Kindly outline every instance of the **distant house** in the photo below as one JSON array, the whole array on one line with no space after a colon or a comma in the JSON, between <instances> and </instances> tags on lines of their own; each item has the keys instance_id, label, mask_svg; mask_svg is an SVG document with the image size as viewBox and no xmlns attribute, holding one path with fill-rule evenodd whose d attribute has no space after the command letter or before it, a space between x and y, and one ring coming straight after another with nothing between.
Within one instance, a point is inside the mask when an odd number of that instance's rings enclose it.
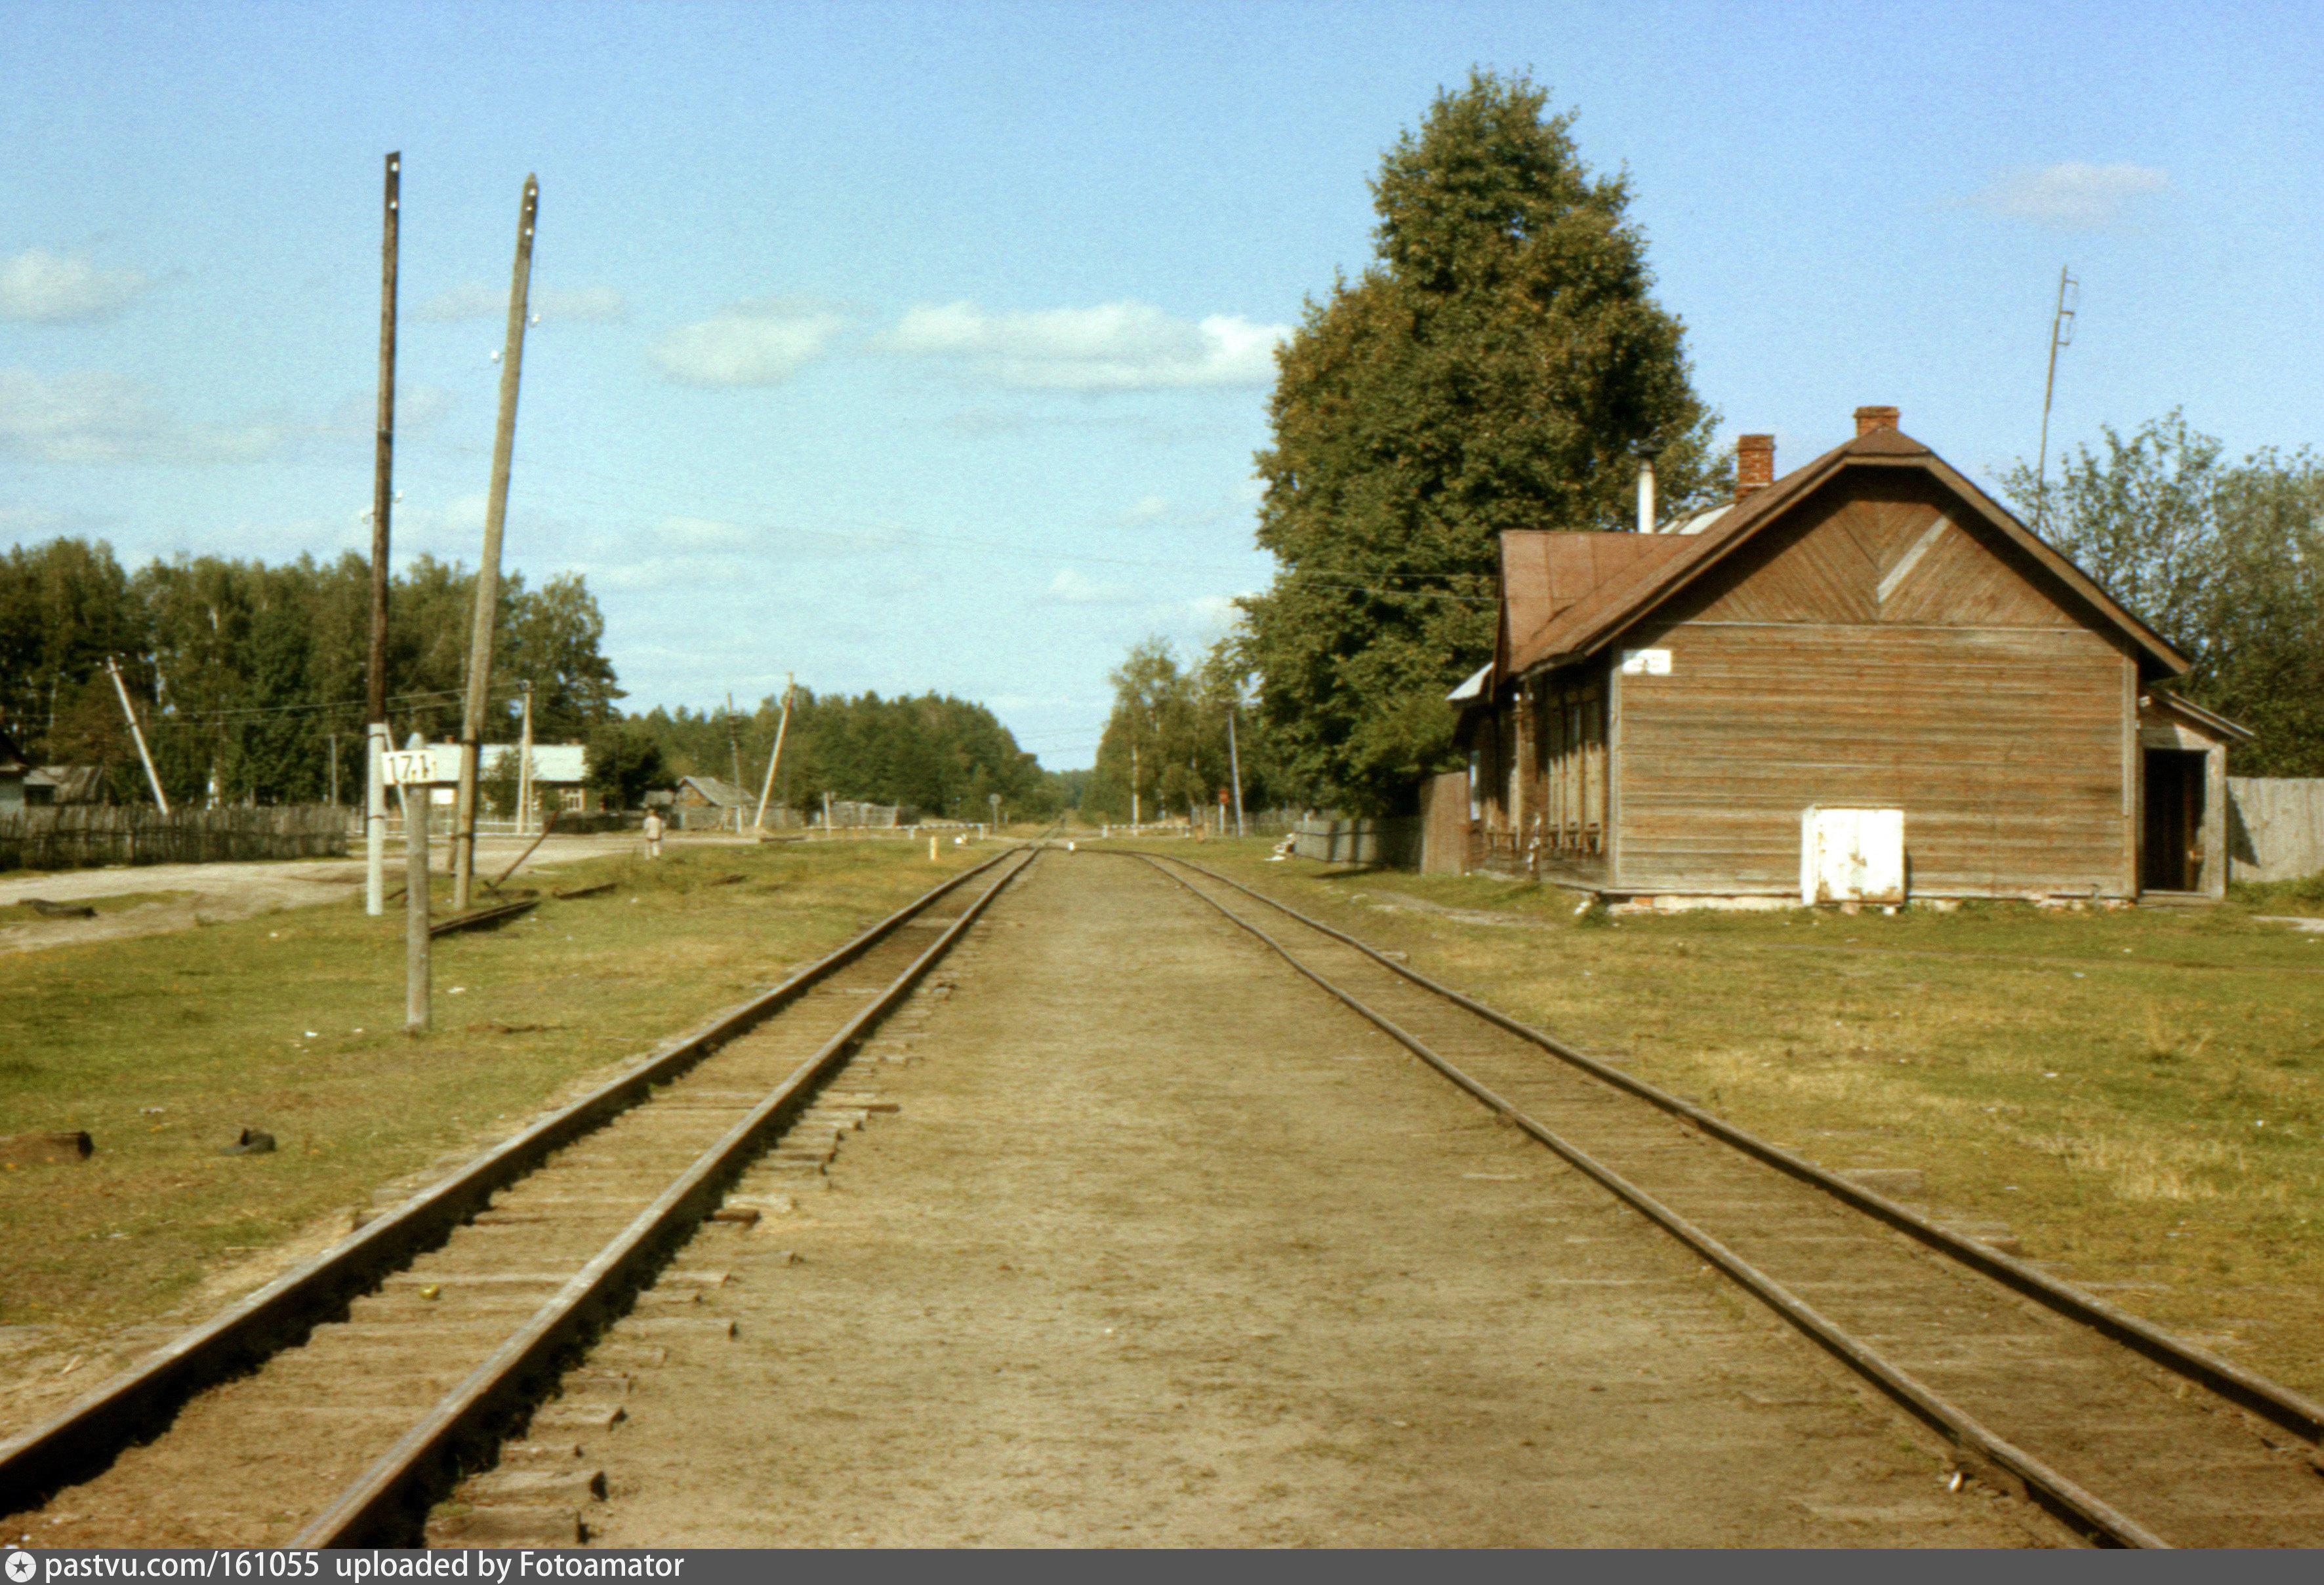
<instances>
[{"instance_id":1,"label":"distant house","mask_svg":"<svg viewBox=\"0 0 2324 1585\"><path fill-rule=\"evenodd\" d=\"M2227 877L2226 749L2246 731L2166 691L2190 663L2135 615L1921 443L1899 432L1894 408L1860 408L1854 438L1778 480L1770 436L1742 437L1734 502L1646 534L1505 533L1496 658L1454 695L1471 769L1457 795L1443 778L1430 788L1431 833L1458 820L1469 865L1530 872L1613 897L1666 900L2034 897L2116 900L2219 898Z\"/></svg>"},{"instance_id":2,"label":"distant house","mask_svg":"<svg viewBox=\"0 0 2324 1585\"><path fill-rule=\"evenodd\" d=\"M603 807L602 797L586 785L586 754L583 743L553 744L534 744L532 751L532 779L538 807L563 813L595 813Z\"/></svg>"},{"instance_id":3,"label":"distant house","mask_svg":"<svg viewBox=\"0 0 2324 1585\"><path fill-rule=\"evenodd\" d=\"M106 767L55 765L42 767L30 773L24 779L24 801L33 806L107 804L112 800Z\"/></svg>"},{"instance_id":4,"label":"distant house","mask_svg":"<svg viewBox=\"0 0 2324 1585\"><path fill-rule=\"evenodd\" d=\"M756 798L742 788L714 777L690 776L681 778L669 802L680 829L740 829L755 812Z\"/></svg>"},{"instance_id":5,"label":"distant house","mask_svg":"<svg viewBox=\"0 0 2324 1585\"><path fill-rule=\"evenodd\" d=\"M600 794L586 785L586 746L581 744L535 744L531 751L532 777L536 806L546 813L595 813L604 806ZM456 742L428 745L431 771L432 803L446 806L456 803L460 748ZM486 743L480 747L479 776L487 780L497 774L505 755L512 765L521 749L520 744Z\"/></svg>"}]
</instances>

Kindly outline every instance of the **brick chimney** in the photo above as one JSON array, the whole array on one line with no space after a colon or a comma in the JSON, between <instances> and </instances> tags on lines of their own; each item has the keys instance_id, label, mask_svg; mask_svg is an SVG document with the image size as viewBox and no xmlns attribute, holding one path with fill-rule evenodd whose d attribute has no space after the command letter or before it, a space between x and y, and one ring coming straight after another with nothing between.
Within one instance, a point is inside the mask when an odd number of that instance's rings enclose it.
<instances>
[{"instance_id":1,"label":"brick chimney","mask_svg":"<svg viewBox=\"0 0 2324 1585\"><path fill-rule=\"evenodd\" d=\"M1861 406L1855 410L1856 432L1858 437L1881 429L1895 431L1898 429L1900 412L1895 406Z\"/></svg>"},{"instance_id":2,"label":"brick chimney","mask_svg":"<svg viewBox=\"0 0 2324 1585\"><path fill-rule=\"evenodd\" d=\"M1754 493L1769 486L1774 481L1775 437L1770 434L1745 434L1738 438L1737 465L1734 499L1739 503Z\"/></svg>"}]
</instances>

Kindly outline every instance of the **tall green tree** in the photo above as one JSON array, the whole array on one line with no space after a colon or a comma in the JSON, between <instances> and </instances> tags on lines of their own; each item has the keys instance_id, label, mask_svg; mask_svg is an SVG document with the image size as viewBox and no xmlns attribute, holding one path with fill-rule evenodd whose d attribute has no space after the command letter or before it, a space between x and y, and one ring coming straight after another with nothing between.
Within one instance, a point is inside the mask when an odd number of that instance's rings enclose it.
<instances>
[{"instance_id":1,"label":"tall green tree","mask_svg":"<svg viewBox=\"0 0 2324 1585\"><path fill-rule=\"evenodd\" d=\"M341 798L358 799L369 618L368 563L352 553L323 565L307 557L278 566L213 557L178 557L124 572L106 543L66 538L0 551L0 723L41 762L107 767L115 797L142 801L147 790L105 662L116 657L172 801L300 802L327 797L335 748ZM520 679L536 683L537 737L573 739L617 714L614 671L601 651L604 620L578 576L554 576L534 593L514 574L503 583L487 742L514 740ZM388 651L392 726L398 742L411 730L442 738L458 728L475 574L421 556L392 581Z\"/></svg>"},{"instance_id":2,"label":"tall green tree","mask_svg":"<svg viewBox=\"0 0 2324 1585\"><path fill-rule=\"evenodd\" d=\"M1114 820L1176 816L1210 806L1227 779L1223 696L1206 687L1203 669L1183 664L1167 640L1156 635L1134 645L1111 677L1115 696L1081 806L1086 816Z\"/></svg>"},{"instance_id":3,"label":"tall green tree","mask_svg":"<svg viewBox=\"0 0 2324 1585\"><path fill-rule=\"evenodd\" d=\"M2039 509L2049 539L2190 660L2190 672L2175 686L2188 697L2254 728L2255 740L2230 751L2238 775L2324 777L2324 462L2306 448L2289 456L2267 447L2233 464L2219 440L2191 429L2177 410L2128 437L2102 426L2100 447L2077 447L2043 493L2034 470L2021 461L2003 476L2003 490L2030 521Z\"/></svg>"},{"instance_id":4,"label":"tall green tree","mask_svg":"<svg viewBox=\"0 0 2324 1585\"><path fill-rule=\"evenodd\" d=\"M1271 588L1243 602L1249 657L1262 678L1264 709L1293 776L1357 808L1395 808L1447 757L1452 716L1442 696L1489 656L1499 531L1613 530L1634 519L1637 464L1653 458L1664 500L1679 510L1723 484L1710 443L1714 419L1692 392L1680 319L1657 306L1626 177L1593 175L1574 149L1572 113L1550 115L1547 92L1526 78L1472 73L1464 88L1440 93L1419 128L1402 134L1373 181L1378 259L1353 282L1339 279L1278 355L1278 382L1269 408L1275 443L1256 459L1265 486L1258 539L1279 562Z\"/></svg>"}]
</instances>

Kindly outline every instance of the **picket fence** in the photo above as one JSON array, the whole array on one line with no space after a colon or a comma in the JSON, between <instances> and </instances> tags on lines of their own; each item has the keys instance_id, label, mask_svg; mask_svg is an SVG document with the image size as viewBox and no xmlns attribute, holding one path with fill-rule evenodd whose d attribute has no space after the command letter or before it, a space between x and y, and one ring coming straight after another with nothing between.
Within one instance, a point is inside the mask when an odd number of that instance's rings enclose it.
<instances>
[{"instance_id":1,"label":"picket fence","mask_svg":"<svg viewBox=\"0 0 2324 1585\"><path fill-rule=\"evenodd\" d=\"M45 870L228 861L343 857L349 852L346 812L331 805L178 809L166 814L150 806L66 806L28 809L0 816L0 870Z\"/></svg>"}]
</instances>

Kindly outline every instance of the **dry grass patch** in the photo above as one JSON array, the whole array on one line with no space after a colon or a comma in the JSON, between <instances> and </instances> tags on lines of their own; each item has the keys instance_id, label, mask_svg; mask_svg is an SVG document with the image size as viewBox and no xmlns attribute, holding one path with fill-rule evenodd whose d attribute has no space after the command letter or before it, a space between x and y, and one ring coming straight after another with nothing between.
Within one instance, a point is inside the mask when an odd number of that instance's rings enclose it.
<instances>
[{"instance_id":1,"label":"dry grass patch","mask_svg":"<svg viewBox=\"0 0 2324 1585\"><path fill-rule=\"evenodd\" d=\"M551 1099L769 982L991 850L947 850L934 864L913 844L862 843L680 851L656 863L617 858L566 866L558 885L617 879L613 893L542 906L496 930L447 936L434 944L434 1032L417 1040L402 1035L401 910L370 919L358 902L290 910L192 930L0 958L0 1003L9 1008L10 1037L0 1049L0 1133L87 1129L97 1153L78 1166L26 1166L0 1172L0 1325L135 1321L217 1302L246 1257L364 1203L375 1187L507 1134ZM280 1144L272 1156L222 1156L244 1127L267 1130ZM741 871L744 883L709 884Z\"/></svg>"}]
</instances>

